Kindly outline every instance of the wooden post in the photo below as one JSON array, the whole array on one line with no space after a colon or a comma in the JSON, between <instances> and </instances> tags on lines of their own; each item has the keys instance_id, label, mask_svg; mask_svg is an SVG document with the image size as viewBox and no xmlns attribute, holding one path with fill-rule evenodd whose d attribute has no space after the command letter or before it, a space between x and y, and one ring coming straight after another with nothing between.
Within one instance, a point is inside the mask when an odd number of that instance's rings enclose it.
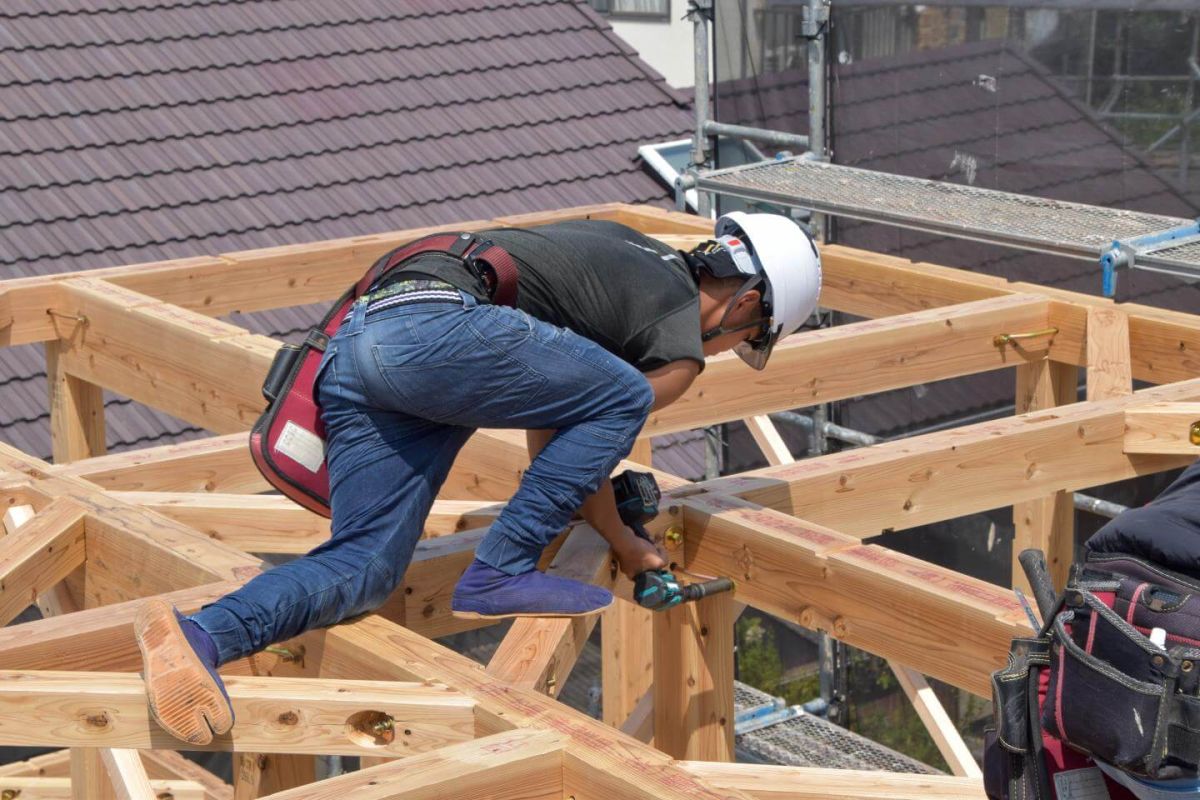
<instances>
[{"instance_id":1,"label":"wooden post","mask_svg":"<svg viewBox=\"0 0 1200 800\"><path fill-rule=\"evenodd\" d=\"M315 781L315 756L310 755L274 753L270 754L252 753L241 753L234 756L234 779L233 800L252 800L285 790L295 788Z\"/></svg>"},{"instance_id":2,"label":"wooden post","mask_svg":"<svg viewBox=\"0 0 1200 800\"><path fill-rule=\"evenodd\" d=\"M1070 566L1074 559L1074 542L1075 534L1073 496L1071 492L1061 491L1013 505L1014 533L1012 552L1012 584L1032 597L1030 586L1017 559L1021 551L1028 548L1041 549L1045 554L1048 568L1056 587L1061 588L1065 585ZM1022 414L1077 402L1078 367L1044 359L1016 365L1016 414Z\"/></svg>"},{"instance_id":3,"label":"wooden post","mask_svg":"<svg viewBox=\"0 0 1200 800\"><path fill-rule=\"evenodd\" d=\"M90 747L76 747L71 749L70 764L71 792L72 800L118 800L103 762L98 748Z\"/></svg>"},{"instance_id":4,"label":"wooden post","mask_svg":"<svg viewBox=\"0 0 1200 800\"><path fill-rule=\"evenodd\" d=\"M137 750L112 748L100 749L101 760L107 772L109 781L118 800L155 800L157 795L151 784Z\"/></svg>"},{"instance_id":5,"label":"wooden post","mask_svg":"<svg viewBox=\"0 0 1200 800\"><path fill-rule=\"evenodd\" d=\"M603 719L605 723L614 727L622 726L640 701L650 690L653 682L653 612L625 600L619 600L602 615L602 685Z\"/></svg>"},{"instance_id":6,"label":"wooden post","mask_svg":"<svg viewBox=\"0 0 1200 800\"><path fill-rule=\"evenodd\" d=\"M688 603L654 615L654 734L656 747L674 758L710 761L733 761L734 718L733 697L733 600L730 594L720 594L692 603Z\"/></svg>"},{"instance_id":7,"label":"wooden post","mask_svg":"<svg viewBox=\"0 0 1200 800\"><path fill-rule=\"evenodd\" d=\"M82 380L67 373L60 358L66 345L61 339L45 342L45 350L51 421L52 452L54 463L59 464L106 454L106 443L103 396L101 387Z\"/></svg>"},{"instance_id":8,"label":"wooden post","mask_svg":"<svg viewBox=\"0 0 1200 800\"><path fill-rule=\"evenodd\" d=\"M1087 401L1093 401L1132 394L1132 375L1129 320L1125 312L1112 308L1100 308L1092 307L1087 309L1087 332L1086 343L1087 365Z\"/></svg>"}]
</instances>

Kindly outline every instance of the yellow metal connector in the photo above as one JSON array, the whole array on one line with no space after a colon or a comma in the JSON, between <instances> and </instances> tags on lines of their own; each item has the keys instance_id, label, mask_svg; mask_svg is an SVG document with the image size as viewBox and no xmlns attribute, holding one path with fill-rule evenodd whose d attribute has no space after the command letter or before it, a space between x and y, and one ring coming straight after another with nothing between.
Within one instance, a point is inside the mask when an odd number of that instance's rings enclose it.
<instances>
[{"instance_id":1,"label":"yellow metal connector","mask_svg":"<svg viewBox=\"0 0 1200 800\"><path fill-rule=\"evenodd\" d=\"M997 347L1001 347L1022 340L1056 335L1060 330L1056 327L1051 327L1044 329L1035 331L1018 333L1007 333L998 335L993 338L993 344Z\"/></svg>"},{"instance_id":2,"label":"yellow metal connector","mask_svg":"<svg viewBox=\"0 0 1200 800\"><path fill-rule=\"evenodd\" d=\"M669 527L664 534L664 541L668 549L676 549L682 545L684 540L684 530L678 525Z\"/></svg>"},{"instance_id":3,"label":"yellow metal connector","mask_svg":"<svg viewBox=\"0 0 1200 800\"><path fill-rule=\"evenodd\" d=\"M1191 424L1189 434L1189 440L1192 445L1200 446L1200 421L1196 421Z\"/></svg>"}]
</instances>

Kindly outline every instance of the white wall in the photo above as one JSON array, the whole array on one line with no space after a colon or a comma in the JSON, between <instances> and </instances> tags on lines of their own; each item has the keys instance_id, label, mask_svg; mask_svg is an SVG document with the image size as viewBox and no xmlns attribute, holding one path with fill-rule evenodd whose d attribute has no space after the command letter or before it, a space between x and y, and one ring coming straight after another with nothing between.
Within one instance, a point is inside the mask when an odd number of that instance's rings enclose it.
<instances>
[{"instance_id":1,"label":"white wall","mask_svg":"<svg viewBox=\"0 0 1200 800\"><path fill-rule=\"evenodd\" d=\"M684 18L686 11L686 0L671 0L670 22L636 21L619 18L607 18L615 32L636 49L641 58L661 74L673 88L686 88L694 86L694 70L693 49L694 33L693 24Z\"/></svg>"}]
</instances>

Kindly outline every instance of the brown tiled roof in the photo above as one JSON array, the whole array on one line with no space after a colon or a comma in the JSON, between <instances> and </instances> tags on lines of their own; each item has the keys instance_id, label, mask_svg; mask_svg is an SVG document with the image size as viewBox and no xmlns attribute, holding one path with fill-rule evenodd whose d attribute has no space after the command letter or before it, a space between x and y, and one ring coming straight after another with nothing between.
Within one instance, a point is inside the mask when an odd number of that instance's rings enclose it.
<instances>
[{"instance_id":1,"label":"brown tiled roof","mask_svg":"<svg viewBox=\"0 0 1200 800\"><path fill-rule=\"evenodd\" d=\"M550 0L298 0L287 2L212 0L7 0L0 13L0 278L94 268L340 237L608 201L666 203L667 191L635 159L638 144L685 135L691 124L686 104L585 3ZM49 455L41 349L20 347L0 350L0 437L38 455ZM163 443L198 432L184 423L111 397L107 406L110 447ZM239 316L235 321L267 334L294 334L313 321L312 309Z\"/></svg>"}]
</instances>

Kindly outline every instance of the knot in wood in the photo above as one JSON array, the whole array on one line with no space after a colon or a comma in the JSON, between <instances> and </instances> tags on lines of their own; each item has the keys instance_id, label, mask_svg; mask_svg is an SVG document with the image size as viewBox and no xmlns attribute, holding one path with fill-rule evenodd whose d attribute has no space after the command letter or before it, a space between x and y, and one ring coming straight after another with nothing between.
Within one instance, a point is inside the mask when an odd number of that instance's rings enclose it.
<instances>
[{"instance_id":1,"label":"knot in wood","mask_svg":"<svg viewBox=\"0 0 1200 800\"><path fill-rule=\"evenodd\" d=\"M280 725L290 726L296 725L299 721L299 715L294 711L288 711L279 715L277 720Z\"/></svg>"}]
</instances>

